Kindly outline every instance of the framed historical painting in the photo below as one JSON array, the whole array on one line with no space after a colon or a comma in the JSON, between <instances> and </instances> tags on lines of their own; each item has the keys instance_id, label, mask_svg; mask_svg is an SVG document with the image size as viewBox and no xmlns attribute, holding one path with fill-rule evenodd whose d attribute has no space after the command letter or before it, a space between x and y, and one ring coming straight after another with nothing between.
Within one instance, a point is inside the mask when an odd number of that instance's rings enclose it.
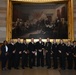
<instances>
[{"instance_id":1,"label":"framed historical painting","mask_svg":"<svg viewBox=\"0 0 76 75\"><path fill-rule=\"evenodd\" d=\"M73 24L73 11L72 13L73 9L73 4L72 0L40 0L42 1L38 0L8 0L8 6L7 4L8 9L7 16L8 17L7 20L7 37L8 35L7 39L9 40L10 38L15 39L19 38L24 39L24 38L28 39L33 38L38 39L40 37L43 39L49 38L52 39L67 39L74 40Z\"/></svg>"}]
</instances>

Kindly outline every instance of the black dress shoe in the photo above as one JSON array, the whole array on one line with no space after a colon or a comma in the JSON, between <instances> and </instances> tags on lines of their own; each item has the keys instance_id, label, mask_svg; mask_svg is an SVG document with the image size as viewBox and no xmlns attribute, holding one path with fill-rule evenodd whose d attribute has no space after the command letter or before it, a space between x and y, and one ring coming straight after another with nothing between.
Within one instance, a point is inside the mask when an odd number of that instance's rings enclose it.
<instances>
[{"instance_id":1,"label":"black dress shoe","mask_svg":"<svg viewBox=\"0 0 76 75\"><path fill-rule=\"evenodd\" d=\"M52 67L47 67L47 69L50 69Z\"/></svg>"},{"instance_id":2,"label":"black dress shoe","mask_svg":"<svg viewBox=\"0 0 76 75\"><path fill-rule=\"evenodd\" d=\"M32 69L32 67L29 68Z\"/></svg>"},{"instance_id":3,"label":"black dress shoe","mask_svg":"<svg viewBox=\"0 0 76 75\"><path fill-rule=\"evenodd\" d=\"M65 70L65 68L60 68L63 70Z\"/></svg>"},{"instance_id":4,"label":"black dress shoe","mask_svg":"<svg viewBox=\"0 0 76 75\"><path fill-rule=\"evenodd\" d=\"M25 69L23 66L22 69Z\"/></svg>"},{"instance_id":5,"label":"black dress shoe","mask_svg":"<svg viewBox=\"0 0 76 75\"><path fill-rule=\"evenodd\" d=\"M44 65L41 65L41 67L44 67Z\"/></svg>"},{"instance_id":6,"label":"black dress shoe","mask_svg":"<svg viewBox=\"0 0 76 75\"><path fill-rule=\"evenodd\" d=\"M8 68L8 70L11 70L11 68Z\"/></svg>"},{"instance_id":7,"label":"black dress shoe","mask_svg":"<svg viewBox=\"0 0 76 75\"><path fill-rule=\"evenodd\" d=\"M2 67L2 71L5 71L7 69L3 68Z\"/></svg>"},{"instance_id":8,"label":"black dress shoe","mask_svg":"<svg viewBox=\"0 0 76 75\"><path fill-rule=\"evenodd\" d=\"M24 67L29 67L27 65Z\"/></svg>"},{"instance_id":9,"label":"black dress shoe","mask_svg":"<svg viewBox=\"0 0 76 75\"><path fill-rule=\"evenodd\" d=\"M14 69L18 69L20 68L16 68Z\"/></svg>"},{"instance_id":10,"label":"black dress shoe","mask_svg":"<svg viewBox=\"0 0 76 75\"><path fill-rule=\"evenodd\" d=\"M74 70L76 70L76 67L74 67Z\"/></svg>"},{"instance_id":11,"label":"black dress shoe","mask_svg":"<svg viewBox=\"0 0 76 75\"><path fill-rule=\"evenodd\" d=\"M35 67L37 65L32 65Z\"/></svg>"},{"instance_id":12,"label":"black dress shoe","mask_svg":"<svg viewBox=\"0 0 76 75\"><path fill-rule=\"evenodd\" d=\"M40 67L38 64L37 67Z\"/></svg>"},{"instance_id":13,"label":"black dress shoe","mask_svg":"<svg viewBox=\"0 0 76 75\"><path fill-rule=\"evenodd\" d=\"M52 68L55 69L57 69L57 67Z\"/></svg>"}]
</instances>

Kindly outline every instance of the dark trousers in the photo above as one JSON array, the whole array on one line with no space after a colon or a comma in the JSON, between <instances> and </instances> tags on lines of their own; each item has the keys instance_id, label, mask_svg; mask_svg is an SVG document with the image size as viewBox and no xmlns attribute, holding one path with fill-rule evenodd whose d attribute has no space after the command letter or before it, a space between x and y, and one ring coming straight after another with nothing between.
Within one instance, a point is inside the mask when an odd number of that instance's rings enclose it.
<instances>
[{"instance_id":1,"label":"dark trousers","mask_svg":"<svg viewBox=\"0 0 76 75\"><path fill-rule=\"evenodd\" d=\"M72 69L73 67L73 57L69 55L67 58L68 65L68 69Z\"/></svg>"},{"instance_id":2,"label":"dark trousers","mask_svg":"<svg viewBox=\"0 0 76 75\"><path fill-rule=\"evenodd\" d=\"M74 69L76 69L76 57L74 57Z\"/></svg>"},{"instance_id":3,"label":"dark trousers","mask_svg":"<svg viewBox=\"0 0 76 75\"><path fill-rule=\"evenodd\" d=\"M61 55L59 57L60 67L61 69L65 69L66 65L66 57Z\"/></svg>"},{"instance_id":4,"label":"dark trousers","mask_svg":"<svg viewBox=\"0 0 76 75\"><path fill-rule=\"evenodd\" d=\"M29 66L31 69L34 65L35 67L35 54L31 53L29 55Z\"/></svg>"},{"instance_id":5,"label":"dark trousers","mask_svg":"<svg viewBox=\"0 0 76 75\"><path fill-rule=\"evenodd\" d=\"M7 58L7 56L2 56L1 59L2 63L1 67L3 68L1 69L6 68Z\"/></svg>"},{"instance_id":6,"label":"dark trousers","mask_svg":"<svg viewBox=\"0 0 76 75\"><path fill-rule=\"evenodd\" d=\"M22 56L22 66L23 68L28 66L28 54L23 53Z\"/></svg>"},{"instance_id":7,"label":"dark trousers","mask_svg":"<svg viewBox=\"0 0 76 75\"><path fill-rule=\"evenodd\" d=\"M46 65L47 67L51 67L51 57L50 53L46 53Z\"/></svg>"},{"instance_id":8,"label":"dark trousers","mask_svg":"<svg viewBox=\"0 0 76 75\"><path fill-rule=\"evenodd\" d=\"M41 66L44 67L44 56L42 52L38 52L40 53L37 53L37 66Z\"/></svg>"},{"instance_id":9,"label":"dark trousers","mask_svg":"<svg viewBox=\"0 0 76 75\"><path fill-rule=\"evenodd\" d=\"M15 54L12 54L12 67L16 68L15 67Z\"/></svg>"},{"instance_id":10,"label":"dark trousers","mask_svg":"<svg viewBox=\"0 0 76 75\"><path fill-rule=\"evenodd\" d=\"M58 68L58 63L57 56L53 55L53 66L54 68Z\"/></svg>"},{"instance_id":11,"label":"dark trousers","mask_svg":"<svg viewBox=\"0 0 76 75\"><path fill-rule=\"evenodd\" d=\"M17 54L15 56L15 68L19 68L20 62L20 56L21 55Z\"/></svg>"},{"instance_id":12,"label":"dark trousers","mask_svg":"<svg viewBox=\"0 0 76 75\"><path fill-rule=\"evenodd\" d=\"M12 65L12 55L11 53L8 57L8 69L11 69Z\"/></svg>"}]
</instances>

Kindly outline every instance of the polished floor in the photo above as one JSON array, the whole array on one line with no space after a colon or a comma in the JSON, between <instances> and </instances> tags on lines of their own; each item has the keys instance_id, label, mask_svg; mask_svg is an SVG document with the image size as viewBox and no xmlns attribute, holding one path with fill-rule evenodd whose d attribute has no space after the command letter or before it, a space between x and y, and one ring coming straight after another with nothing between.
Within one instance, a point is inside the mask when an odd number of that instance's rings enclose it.
<instances>
[{"instance_id":1,"label":"polished floor","mask_svg":"<svg viewBox=\"0 0 76 75\"><path fill-rule=\"evenodd\" d=\"M72 69L73 70L64 69L66 70L61 70L60 68L56 69L53 69L53 67L49 69L46 68L48 67L34 67L31 69L28 67L24 69L21 68L21 66L18 70L13 68L10 70L6 69L8 70L2 71L1 68L1 61L0 63L0 75L76 75L76 70Z\"/></svg>"},{"instance_id":2,"label":"polished floor","mask_svg":"<svg viewBox=\"0 0 76 75\"><path fill-rule=\"evenodd\" d=\"M0 75L76 75L76 70L67 70L69 69L63 70L59 69L59 68L55 70L53 68L49 69L48 69L45 67L33 67L33 69L27 68L23 69L21 68L18 70L17 70L13 68L11 69L13 70L9 70L3 71L0 69Z\"/></svg>"}]
</instances>

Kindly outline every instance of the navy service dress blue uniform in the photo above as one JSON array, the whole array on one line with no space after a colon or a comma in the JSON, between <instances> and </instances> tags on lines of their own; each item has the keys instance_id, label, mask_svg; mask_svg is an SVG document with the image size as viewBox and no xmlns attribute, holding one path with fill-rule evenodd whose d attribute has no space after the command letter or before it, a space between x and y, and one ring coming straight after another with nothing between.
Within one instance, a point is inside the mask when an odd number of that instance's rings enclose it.
<instances>
[{"instance_id":1,"label":"navy service dress blue uniform","mask_svg":"<svg viewBox=\"0 0 76 75\"><path fill-rule=\"evenodd\" d=\"M54 69L57 69L58 67L58 59L57 61L58 53L58 47L57 43L53 43L52 46L53 58L53 65Z\"/></svg>"},{"instance_id":2,"label":"navy service dress blue uniform","mask_svg":"<svg viewBox=\"0 0 76 75\"><path fill-rule=\"evenodd\" d=\"M15 52L14 54L15 47L13 42L11 41L8 45L8 68L10 71L12 67L15 67Z\"/></svg>"},{"instance_id":3,"label":"navy service dress blue uniform","mask_svg":"<svg viewBox=\"0 0 76 75\"><path fill-rule=\"evenodd\" d=\"M21 50L22 48L22 68L25 69L23 68L28 67L28 44L25 42L23 42L21 48L22 46Z\"/></svg>"},{"instance_id":4,"label":"navy service dress blue uniform","mask_svg":"<svg viewBox=\"0 0 76 75\"><path fill-rule=\"evenodd\" d=\"M7 41L4 41L2 46L1 47L1 58L2 66L1 64L2 70L6 70L6 65L8 57L8 46Z\"/></svg>"},{"instance_id":5,"label":"navy service dress blue uniform","mask_svg":"<svg viewBox=\"0 0 76 75\"><path fill-rule=\"evenodd\" d=\"M48 69L51 68L51 49L52 45L50 41L48 43L47 41L45 45L46 55L46 65Z\"/></svg>"},{"instance_id":6,"label":"navy service dress blue uniform","mask_svg":"<svg viewBox=\"0 0 76 75\"><path fill-rule=\"evenodd\" d=\"M66 48L67 52L66 50L67 57L68 69L72 69L73 67L73 53L72 46L68 44L67 46L67 50Z\"/></svg>"},{"instance_id":7,"label":"navy service dress blue uniform","mask_svg":"<svg viewBox=\"0 0 76 75\"><path fill-rule=\"evenodd\" d=\"M67 68L66 67L66 45L63 43L59 43L58 47L59 55L60 68L63 69Z\"/></svg>"},{"instance_id":8,"label":"navy service dress blue uniform","mask_svg":"<svg viewBox=\"0 0 76 75\"><path fill-rule=\"evenodd\" d=\"M76 41L74 41L73 52L74 64L74 68L76 71Z\"/></svg>"},{"instance_id":9,"label":"navy service dress blue uniform","mask_svg":"<svg viewBox=\"0 0 76 75\"><path fill-rule=\"evenodd\" d=\"M44 67L44 55L43 54L44 42L40 41L39 40L36 44L37 54L37 67L41 66Z\"/></svg>"},{"instance_id":10,"label":"navy service dress blue uniform","mask_svg":"<svg viewBox=\"0 0 76 75\"><path fill-rule=\"evenodd\" d=\"M35 43L34 42L30 42L28 45L29 55L29 66L31 69L34 65L35 67Z\"/></svg>"},{"instance_id":11,"label":"navy service dress blue uniform","mask_svg":"<svg viewBox=\"0 0 76 75\"><path fill-rule=\"evenodd\" d=\"M15 69L19 69L20 61L21 54L22 52L21 47L21 43L20 42L16 42L15 47Z\"/></svg>"}]
</instances>

